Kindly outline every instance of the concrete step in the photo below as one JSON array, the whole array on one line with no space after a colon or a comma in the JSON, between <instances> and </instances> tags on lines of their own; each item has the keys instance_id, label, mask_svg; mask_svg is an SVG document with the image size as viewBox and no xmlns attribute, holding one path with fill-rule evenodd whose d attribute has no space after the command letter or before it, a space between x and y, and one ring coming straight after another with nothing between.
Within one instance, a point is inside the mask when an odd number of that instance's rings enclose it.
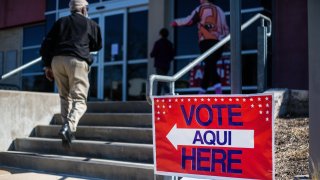
<instances>
[{"instance_id":1,"label":"concrete step","mask_svg":"<svg viewBox=\"0 0 320 180\"><path fill-rule=\"evenodd\" d=\"M99 178L107 179L112 180L147 180L154 179L153 168L153 164L137 163L133 163L100 159L89 158L85 157L76 157L56 155L34 153L30 153L13 151L9 151L5 152L0 152L0 165L7 166L29 169L37 170L54 173L59 173L81 176Z\"/></svg>"},{"instance_id":2,"label":"concrete step","mask_svg":"<svg viewBox=\"0 0 320 180\"><path fill-rule=\"evenodd\" d=\"M79 120L79 125L92 126L112 126L131 127L152 127L152 115L149 113L87 113ZM61 116L60 114L56 114L53 118L52 122L50 123L55 124L62 124Z\"/></svg>"},{"instance_id":3,"label":"concrete step","mask_svg":"<svg viewBox=\"0 0 320 180\"><path fill-rule=\"evenodd\" d=\"M108 101L104 101L102 102L88 102L88 107L87 112L105 113L109 112L114 113L151 113L152 111L152 106L150 105L145 101L130 101L126 102Z\"/></svg>"},{"instance_id":4,"label":"concrete step","mask_svg":"<svg viewBox=\"0 0 320 180\"><path fill-rule=\"evenodd\" d=\"M107 159L125 161L132 162L153 163L153 145L149 144L121 143L117 142L91 141L75 140L69 148L64 148L60 139L38 138L21 138L14 141L14 147L16 151L44 153L45 154L52 154L74 156L88 157L92 158Z\"/></svg>"},{"instance_id":5,"label":"concrete step","mask_svg":"<svg viewBox=\"0 0 320 180\"><path fill-rule=\"evenodd\" d=\"M77 126L77 130L75 135L77 139L88 140L99 140L106 141L127 142L151 144L153 140L152 137L152 128L144 128L122 127L114 127L92 126ZM58 133L62 125L51 125L49 126L37 126L34 133L36 137L58 138Z\"/></svg>"}]
</instances>

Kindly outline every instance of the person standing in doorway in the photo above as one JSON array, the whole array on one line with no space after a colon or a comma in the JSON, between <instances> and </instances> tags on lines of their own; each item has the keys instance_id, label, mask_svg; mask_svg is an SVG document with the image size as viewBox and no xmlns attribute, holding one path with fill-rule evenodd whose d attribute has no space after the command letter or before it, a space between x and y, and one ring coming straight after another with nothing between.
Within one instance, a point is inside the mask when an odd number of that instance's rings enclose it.
<instances>
[{"instance_id":1,"label":"person standing in doorway","mask_svg":"<svg viewBox=\"0 0 320 180\"><path fill-rule=\"evenodd\" d=\"M214 4L208 0L200 0L200 5L195 9L192 12L189 16L183 18L175 19L170 25L174 27L179 26L189 26L197 24L198 30L199 44L200 52L203 53L205 52L217 43L222 39L229 34L229 28L226 22L225 14L222 9ZM212 84L216 94L221 94L222 92L220 78L217 72L217 62L221 57L223 52L223 48L219 48L219 49L205 59L204 74L203 79L201 83L201 89L198 94L206 94L208 87Z\"/></svg>"},{"instance_id":2,"label":"person standing in doorway","mask_svg":"<svg viewBox=\"0 0 320 180\"><path fill-rule=\"evenodd\" d=\"M56 21L52 28L44 40L41 47L40 51L44 64L45 76L51 81L54 79L57 85L61 103L61 115L63 124L59 132L63 145L70 145L74 137L78 122L85 112L87 108L86 104L89 87L88 73L92 62L90 52L97 51L102 48L101 32L99 26L93 21L87 18L88 16L88 2L85 0L70 0L69 4L71 15L63 17Z\"/></svg>"},{"instance_id":3,"label":"person standing in doorway","mask_svg":"<svg viewBox=\"0 0 320 180\"><path fill-rule=\"evenodd\" d=\"M167 39L169 35L169 33L167 29L166 28L162 28L159 33L161 37L160 39L155 42L154 46L150 55L150 56L154 58L154 66L156 69L156 74L161 75L167 75L170 69L170 64L174 57L174 51L173 44ZM169 93L169 88L166 82L159 82L158 84L157 91L157 95L160 95ZM162 93L162 88L164 91L164 93Z\"/></svg>"}]
</instances>

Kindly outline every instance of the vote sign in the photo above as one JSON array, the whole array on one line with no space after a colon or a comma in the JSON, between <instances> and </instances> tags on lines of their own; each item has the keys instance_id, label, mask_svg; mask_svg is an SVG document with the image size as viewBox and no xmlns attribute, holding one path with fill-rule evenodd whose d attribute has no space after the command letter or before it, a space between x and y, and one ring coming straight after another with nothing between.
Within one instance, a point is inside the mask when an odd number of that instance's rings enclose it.
<instances>
[{"instance_id":1,"label":"vote sign","mask_svg":"<svg viewBox=\"0 0 320 180\"><path fill-rule=\"evenodd\" d=\"M274 152L273 148L274 144L273 123L273 98L272 94L262 95L259 94L255 95L250 95L192 96L153 97L153 122L154 142L155 146L154 151L155 173L164 175L185 176L197 178L222 179L230 179L234 178L241 179L274 179Z\"/></svg>"}]
</instances>

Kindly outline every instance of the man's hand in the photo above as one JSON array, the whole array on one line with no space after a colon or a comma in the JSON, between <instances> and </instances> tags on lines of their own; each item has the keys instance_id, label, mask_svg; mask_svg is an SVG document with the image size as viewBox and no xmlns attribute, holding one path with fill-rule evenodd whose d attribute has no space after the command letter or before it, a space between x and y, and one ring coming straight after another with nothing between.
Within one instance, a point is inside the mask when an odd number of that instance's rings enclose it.
<instances>
[{"instance_id":1,"label":"man's hand","mask_svg":"<svg viewBox=\"0 0 320 180\"><path fill-rule=\"evenodd\" d=\"M53 81L54 78L53 73L51 68L47 67L44 68L46 77L49 81Z\"/></svg>"}]
</instances>

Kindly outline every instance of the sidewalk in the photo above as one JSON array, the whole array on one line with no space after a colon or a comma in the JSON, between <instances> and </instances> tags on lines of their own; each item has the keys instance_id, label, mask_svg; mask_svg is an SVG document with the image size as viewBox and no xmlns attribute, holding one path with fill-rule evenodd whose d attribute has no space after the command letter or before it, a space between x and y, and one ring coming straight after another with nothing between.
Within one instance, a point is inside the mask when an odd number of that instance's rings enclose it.
<instances>
[{"instance_id":1,"label":"sidewalk","mask_svg":"<svg viewBox=\"0 0 320 180\"><path fill-rule=\"evenodd\" d=\"M85 180L82 178L75 177L68 175L63 175L51 174L47 174L43 172L38 172L21 169L20 169L5 167L0 166L0 180Z\"/></svg>"}]
</instances>

